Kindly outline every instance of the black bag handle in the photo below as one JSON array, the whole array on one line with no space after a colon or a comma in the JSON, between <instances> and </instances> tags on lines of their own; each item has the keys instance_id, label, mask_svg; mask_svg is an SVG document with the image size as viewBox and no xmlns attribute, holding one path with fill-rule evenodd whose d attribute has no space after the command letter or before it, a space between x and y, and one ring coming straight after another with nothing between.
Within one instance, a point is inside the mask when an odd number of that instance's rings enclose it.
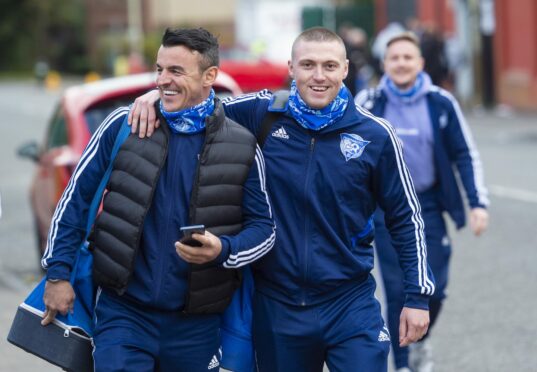
<instances>
[{"instance_id":1,"label":"black bag handle","mask_svg":"<svg viewBox=\"0 0 537 372\"><path fill-rule=\"evenodd\" d=\"M265 142L267 136L273 125L285 111L287 104L289 96L289 90L279 90L273 93L273 98L265 115L262 121L259 132L257 137L258 145L262 148Z\"/></svg>"}]
</instances>

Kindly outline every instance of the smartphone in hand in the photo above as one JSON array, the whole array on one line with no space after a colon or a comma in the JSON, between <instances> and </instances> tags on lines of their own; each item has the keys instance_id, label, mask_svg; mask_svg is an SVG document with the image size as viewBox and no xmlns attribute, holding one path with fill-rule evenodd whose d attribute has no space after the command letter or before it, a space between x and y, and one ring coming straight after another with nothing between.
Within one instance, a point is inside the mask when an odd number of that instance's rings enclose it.
<instances>
[{"instance_id":1,"label":"smartphone in hand","mask_svg":"<svg viewBox=\"0 0 537 372\"><path fill-rule=\"evenodd\" d=\"M184 226L179 229L182 233L183 237L181 238L181 242L187 245L197 247L201 246L202 244L198 241L193 238L192 239L192 234L196 233L199 234L204 235L205 231L205 226L203 225L192 225L188 226Z\"/></svg>"}]
</instances>

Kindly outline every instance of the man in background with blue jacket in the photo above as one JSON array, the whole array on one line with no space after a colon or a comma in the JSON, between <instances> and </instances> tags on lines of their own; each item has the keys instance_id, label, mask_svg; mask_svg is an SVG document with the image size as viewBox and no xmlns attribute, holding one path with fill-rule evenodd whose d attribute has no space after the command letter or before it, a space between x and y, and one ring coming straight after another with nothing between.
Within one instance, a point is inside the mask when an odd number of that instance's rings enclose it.
<instances>
[{"instance_id":1,"label":"man in background with blue jacket","mask_svg":"<svg viewBox=\"0 0 537 372\"><path fill-rule=\"evenodd\" d=\"M236 123L225 117L222 106L212 88L218 72L218 41L204 29L167 29L157 56L157 83L160 101L156 107L163 124L151 138L127 137L115 158L103 209L95 223L89 240L93 258L93 278L99 286L94 315L93 354L96 371L197 371L218 370L220 359L220 313L225 309L240 281L237 268L252 262L270 251L274 243L275 229L265 188L264 160L254 136ZM77 249L84 239L89 204L110 161L110 154L117 135L130 109L125 107L116 110L106 118L90 141L55 211L43 260L47 278L44 300L46 308L42 325L53 322L57 312L65 313L73 309L74 292L69 280ZM192 235L201 245L196 247L181 243L181 226L204 224L208 231Z\"/></svg>"},{"instance_id":2,"label":"man in background with blue jacket","mask_svg":"<svg viewBox=\"0 0 537 372\"><path fill-rule=\"evenodd\" d=\"M416 341L425 334L429 322L428 307L429 297L434 291L434 283L426 258L426 249L418 201L407 169L403 161L399 142L392 127L354 104L352 96L342 82L349 71L343 41L333 32L324 28L311 28L299 35L293 44L289 72L293 80L290 93L282 109L273 104L276 96L267 90L224 101L225 113L259 137L263 120L269 111L280 110L280 115L272 125L263 147L266 164L267 182L278 232L274 249L252 265L256 290L253 303L253 333L259 371L322 371L324 362L332 371L386 371L390 336L381 316L380 306L374 295L376 285L371 273L373 266L373 214L378 205L385 211L389 228L395 239L405 277L406 306L402 309L400 341L403 346ZM136 100L132 113L133 132L141 125L140 135L152 132L154 124L152 105L156 94L152 92Z\"/></svg>"},{"instance_id":3,"label":"man in background with blue jacket","mask_svg":"<svg viewBox=\"0 0 537 372\"><path fill-rule=\"evenodd\" d=\"M403 152L421 204L428 250L428 259L436 281L436 291L429 304L431 323L429 329L435 324L446 294L451 246L442 214L447 211L459 229L465 225L465 212L461 194L453 170L458 170L470 207L470 226L475 235L479 236L487 228L488 216L486 209L488 202L479 155L472 138L471 133L458 104L451 94L432 84L430 76L423 71L424 61L420 53L419 42L414 34L406 32L395 36L388 41L384 61L385 74L377 88L361 91L356 98L356 103L393 123L403 144ZM399 313L404 305L405 295L403 285L404 275L399 266L397 252L393 249L383 213L379 211L375 216L375 242L385 289L388 312L388 324L392 336L396 336L399 328ZM396 367L402 372L411 367L413 372L431 372L433 368L430 344L424 339L411 347L410 360L407 347L400 347L397 342L392 342Z\"/></svg>"}]
</instances>

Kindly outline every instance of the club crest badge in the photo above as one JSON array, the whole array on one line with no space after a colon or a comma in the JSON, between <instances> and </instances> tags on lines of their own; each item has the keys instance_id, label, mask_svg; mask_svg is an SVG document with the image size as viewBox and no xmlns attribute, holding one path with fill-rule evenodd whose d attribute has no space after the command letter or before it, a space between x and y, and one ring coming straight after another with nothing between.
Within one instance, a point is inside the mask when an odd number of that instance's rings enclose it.
<instances>
[{"instance_id":1,"label":"club crest badge","mask_svg":"<svg viewBox=\"0 0 537 372\"><path fill-rule=\"evenodd\" d=\"M365 148L370 142L365 140L361 137L359 135L355 134L342 133L340 136L341 137L340 148L341 151L344 156L346 161L357 158L361 156Z\"/></svg>"}]
</instances>

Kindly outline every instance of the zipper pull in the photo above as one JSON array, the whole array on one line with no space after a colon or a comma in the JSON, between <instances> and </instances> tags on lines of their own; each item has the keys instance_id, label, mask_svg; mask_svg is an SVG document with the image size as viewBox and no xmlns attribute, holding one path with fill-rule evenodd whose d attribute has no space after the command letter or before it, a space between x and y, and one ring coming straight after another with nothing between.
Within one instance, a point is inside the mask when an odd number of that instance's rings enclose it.
<instances>
[{"instance_id":1,"label":"zipper pull","mask_svg":"<svg viewBox=\"0 0 537 372\"><path fill-rule=\"evenodd\" d=\"M66 338L69 337L69 329L65 329L64 332L63 336Z\"/></svg>"}]
</instances>

